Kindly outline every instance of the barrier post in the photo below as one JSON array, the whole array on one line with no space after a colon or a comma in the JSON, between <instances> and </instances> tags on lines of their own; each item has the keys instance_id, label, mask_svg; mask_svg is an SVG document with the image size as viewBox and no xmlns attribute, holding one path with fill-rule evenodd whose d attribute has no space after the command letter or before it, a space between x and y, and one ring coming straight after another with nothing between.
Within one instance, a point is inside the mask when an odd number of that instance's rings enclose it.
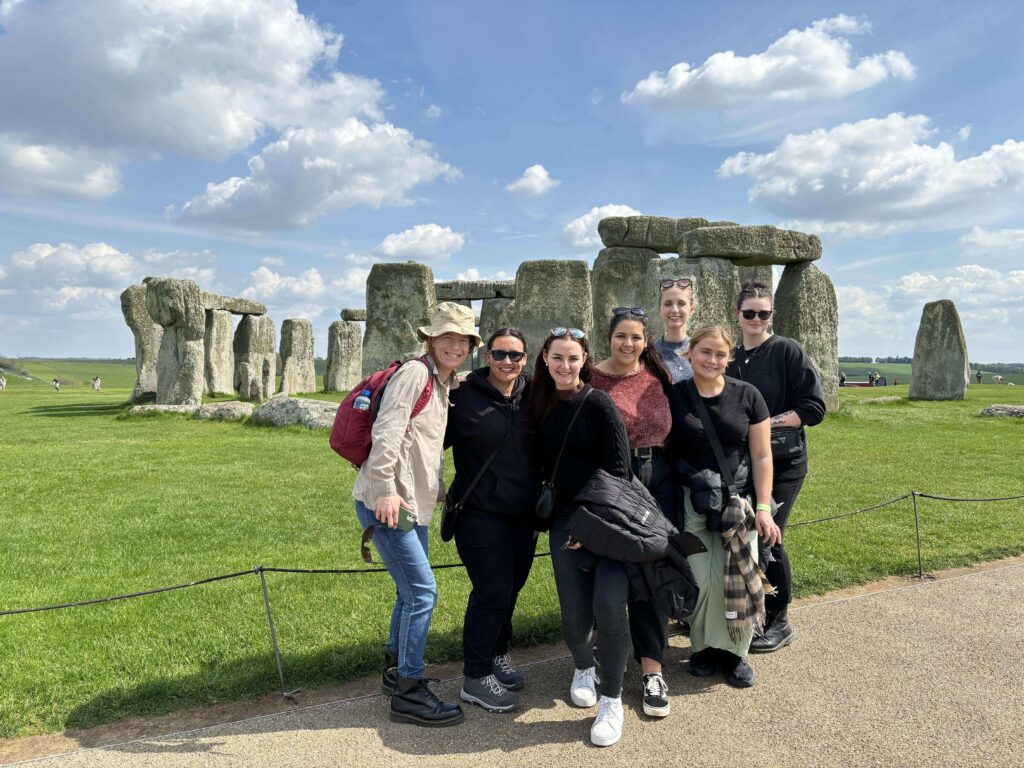
<instances>
[{"instance_id":1,"label":"barrier post","mask_svg":"<svg viewBox=\"0 0 1024 768\"><path fill-rule=\"evenodd\" d=\"M302 689L296 689L292 691L288 691L286 687L274 623L271 610L265 572L261 565L257 565L254 569L260 576L263 595L276 666L279 677L283 698L290 700L297 704L298 702L298 694Z\"/></svg>"},{"instance_id":2,"label":"barrier post","mask_svg":"<svg viewBox=\"0 0 1024 768\"><path fill-rule=\"evenodd\" d=\"M918 498L919 492L912 490L911 492L915 522L918 566L919 570L919 578L923 580L923 567L921 543L921 536L918 507Z\"/></svg>"}]
</instances>

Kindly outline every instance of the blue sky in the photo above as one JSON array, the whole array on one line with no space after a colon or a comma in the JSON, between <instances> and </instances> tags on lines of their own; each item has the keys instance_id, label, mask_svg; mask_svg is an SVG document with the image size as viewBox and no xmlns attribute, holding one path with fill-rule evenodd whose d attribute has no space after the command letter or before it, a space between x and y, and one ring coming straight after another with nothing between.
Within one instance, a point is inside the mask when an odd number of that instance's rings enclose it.
<instances>
[{"instance_id":1,"label":"blue sky","mask_svg":"<svg viewBox=\"0 0 1024 768\"><path fill-rule=\"evenodd\" d=\"M960 309L972 361L1024 360L1024 51L1019 40L1024 13L1015 2L756 3L636 2L292 2L285 0L0 0L0 355L130 356L133 346L116 298L123 288L149 274L192 277L206 289L262 300L275 318L310 317L323 355L326 329L342 307L363 305L363 280L374 261L415 259L432 265L436 278L512 275L522 259L596 257L596 221L603 215L628 212L773 224L820 233L825 247L820 266L835 282L840 303L841 355L910 355L924 302L951 297Z\"/></svg>"}]
</instances>

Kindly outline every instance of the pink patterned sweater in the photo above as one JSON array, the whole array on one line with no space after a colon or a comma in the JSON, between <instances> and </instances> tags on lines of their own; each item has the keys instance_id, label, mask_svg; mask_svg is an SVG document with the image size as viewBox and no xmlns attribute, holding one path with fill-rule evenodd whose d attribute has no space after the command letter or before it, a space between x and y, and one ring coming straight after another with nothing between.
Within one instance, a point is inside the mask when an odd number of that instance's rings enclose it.
<instances>
[{"instance_id":1,"label":"pink patterned sweater","mask_svg":"<svg viewBox=\"0 0 1024 768\"><path fill-rule=\"evenodd\" d=\"M668 400L658 379L642 363L637 372L623 376L604 374L596 368L592 369L591 385L608 393L619 410L625 425L630 448L664 447L671 428L671 414Z\"/></svg>"}]
</instances>

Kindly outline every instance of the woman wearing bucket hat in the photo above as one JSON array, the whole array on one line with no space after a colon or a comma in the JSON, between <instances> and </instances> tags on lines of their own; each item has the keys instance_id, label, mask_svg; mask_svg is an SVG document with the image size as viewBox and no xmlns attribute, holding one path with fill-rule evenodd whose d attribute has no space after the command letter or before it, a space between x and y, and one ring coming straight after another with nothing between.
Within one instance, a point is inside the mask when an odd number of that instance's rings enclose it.
<instances>
[{"instance_id":1,"label":"woman wearing bucket hat","mask_svg":"<svg viewBox=\"0 0 1024 768\"><path fill-rule=\"evenodd\" d=\"M465 718L460 706L440 701L424 678L424 652L432 612L437 600L437 589L428 558L428 528L440 488L449 391L459 386L454 372L480 342L471 308L445 301L437 306L429 325L418 328L417 334L426 344L426 354L401 366L387 383L372 430L372 445L368 460L361 466L353 488L357 516L364 530L374 528L372 540L397 589L386 649L387 660L383 686L391 695L390 719L435 727L458 724ZM413 417L412 412L429 382L433 385L428 403ZM402 518L413 525L399 527Z\"/></svg>"}]
</instances>

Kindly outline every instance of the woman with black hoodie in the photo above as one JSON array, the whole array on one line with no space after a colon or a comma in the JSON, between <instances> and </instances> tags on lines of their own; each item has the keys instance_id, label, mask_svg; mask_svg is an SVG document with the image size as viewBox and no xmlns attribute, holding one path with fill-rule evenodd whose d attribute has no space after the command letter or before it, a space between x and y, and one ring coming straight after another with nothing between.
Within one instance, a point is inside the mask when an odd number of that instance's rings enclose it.
<instances>
[{"instance_id":1,"label":"woman with black hoodie","mask_svg":"<svg viewBox=\"0 0 1024 768\"><path fill-rule=\"evenodd\" d=\"M536 545L531 515L540 482L531 468L528 427L525 409L528 380L522 371L526 362L525 337L514 328L502 328L491 335L486 344L486 366L471 372L461 386L452 392L444 446L452 447L456 474L448 494L449 502L463 505L453 536L472 585L464 621L464 683L459 697L493 712L507 712L518 705L517 691L525 685L525 676L512 665L509 650L513 615L518 596L529 575Z\"/></svg>"}]
</instances>

